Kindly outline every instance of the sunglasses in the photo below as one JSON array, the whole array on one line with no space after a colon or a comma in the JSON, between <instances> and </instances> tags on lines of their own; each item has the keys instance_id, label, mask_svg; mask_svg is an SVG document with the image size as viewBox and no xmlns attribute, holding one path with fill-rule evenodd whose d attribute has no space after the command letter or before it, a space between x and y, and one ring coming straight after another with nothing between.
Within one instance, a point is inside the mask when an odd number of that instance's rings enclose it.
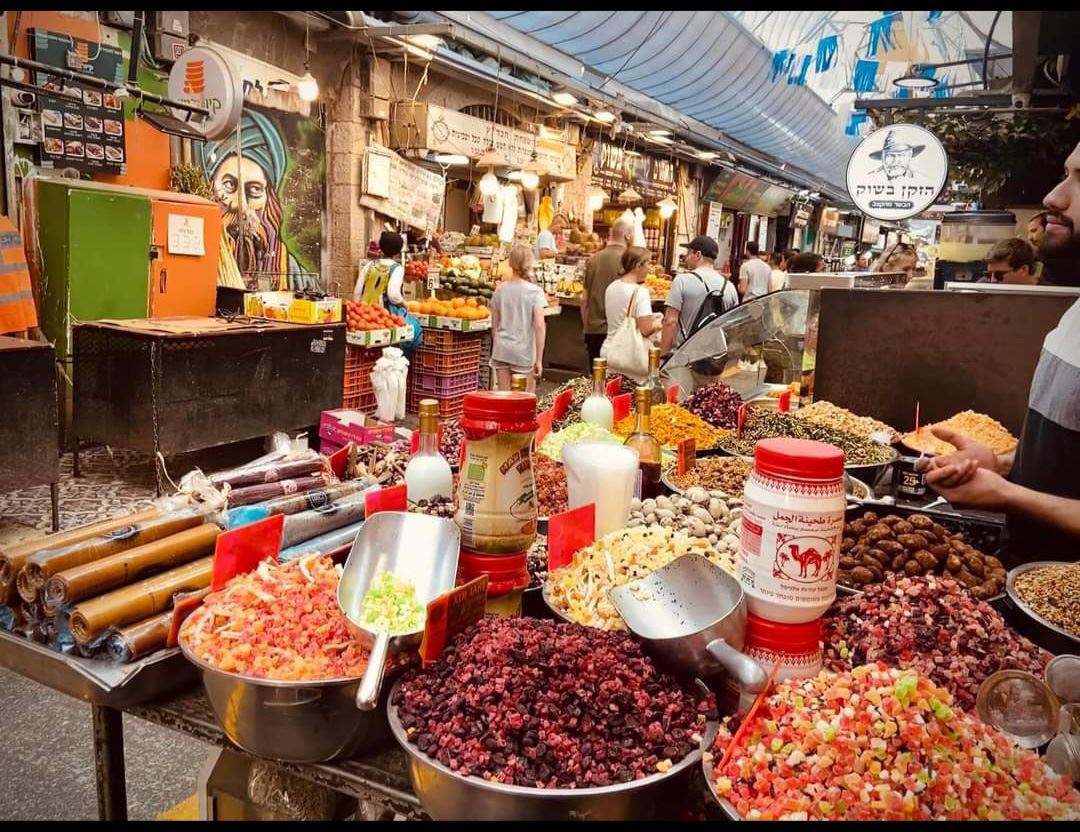
<instances>
[{"instance_id":1,"label":"sunglasses","mask_svg":"<svg viewBox=\"0 0 1080 832\"><path fill-rule=\"evenodd\" d=\"M1006 276L1010 274L1011 270L988 270L988 276L993 280L998 282L1003 281Z\"/></svg>"}]
</instances>

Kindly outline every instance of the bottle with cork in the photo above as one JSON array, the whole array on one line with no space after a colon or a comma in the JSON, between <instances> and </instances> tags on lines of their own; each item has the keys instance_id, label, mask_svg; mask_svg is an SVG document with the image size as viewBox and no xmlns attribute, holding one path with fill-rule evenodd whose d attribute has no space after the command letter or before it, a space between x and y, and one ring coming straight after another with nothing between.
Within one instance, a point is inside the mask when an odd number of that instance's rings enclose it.
<instances>
[{"instance_id":1,"label":"bottle with cork","mask_svg":"<svg viewBox=\"0 0 1080 832\"><path fill-rule=\"evenodd\" d=\"M408 501L412 503L439 498L453 498L453 478L449 464L439 451L438 440L439 414L439 402L433 399L423 399L419 404L419 446L416 454L410 459L405 472L405 481Z\"/></svg>"},{"instance_id":2,"label":"bottle with cork","mask_svg":"<svg viewBox=\"0 0 1080 832\"><path fill-rule=\"evenodd\" d=\"M593 391L582 405L581 414L582 421L599 426L609 431L613 430L613 406L611 400L607 397L605 388L606 382L607 361L603 358L595 358L593 364Z\"/></svg>"},{"instance_id":3,"label":"bottle with cork","mask_svg":"<svg viewBox=\"0 0 1080 832\"><path fill-rule=\"evenodd\" d=\"M624 444L638 453L639 461L638 465L640 480L639 495L642 500L658 497L662 492L661 474L662 448L651 432L650 416L652 404L652 391L648 386L639 386L635 390L636 426Z\"/></svg>"}]
</instances>

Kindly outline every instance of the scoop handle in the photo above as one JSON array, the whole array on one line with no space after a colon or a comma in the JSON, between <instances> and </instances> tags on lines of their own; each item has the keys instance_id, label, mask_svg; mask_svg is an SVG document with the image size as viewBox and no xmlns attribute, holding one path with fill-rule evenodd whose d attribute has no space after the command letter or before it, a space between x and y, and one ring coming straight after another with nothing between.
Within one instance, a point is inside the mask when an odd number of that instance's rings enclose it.
<instances>
[{"instance_id":1,"label":"scoop handle","mask_svg":"<svg viewBox=\"0 0 1080 832\"><path fill-rule=\"evenodd\" d=\"M391 636L387 633L379 633L372 648L366 670L356 694L356 707L363 711L370 711L375 709L377 705L389 650Z\"/></svg>"},{"instance_id":2,"label":"scoop handle","mask_svg":"<svg viewBox=\"0 0 1080 832\"><path fill-rule=\"evenodd\" d=\"M756 693L761 691L767 683L767 675L760 665L753 659L745 654L738 651L722 639L718 638L709 643L706 647L707 651L735 678L741 688L751 693Z\"/></svg>"}]
</instances>

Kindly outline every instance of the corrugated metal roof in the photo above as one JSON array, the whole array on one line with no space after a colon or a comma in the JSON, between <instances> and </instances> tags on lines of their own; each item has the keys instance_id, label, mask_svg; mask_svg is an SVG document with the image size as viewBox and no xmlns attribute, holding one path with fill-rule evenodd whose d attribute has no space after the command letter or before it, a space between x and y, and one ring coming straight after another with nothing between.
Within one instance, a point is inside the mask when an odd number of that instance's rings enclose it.
<instances>
[{"instance_id":1,"label":"corrugated metal roof","mask_svg":"<svg viewBox=\"0 0 1080 832\"><path fill-rule=\"evenodd\" d=\"M488 11L489 16L579 60L592 69L684 113L779 161L794 165L842 188L846 162L853 145L837 112L808 88L770 80L772 54L729 13L716 11L659 11Z\"/></svg>"}]
</instances>

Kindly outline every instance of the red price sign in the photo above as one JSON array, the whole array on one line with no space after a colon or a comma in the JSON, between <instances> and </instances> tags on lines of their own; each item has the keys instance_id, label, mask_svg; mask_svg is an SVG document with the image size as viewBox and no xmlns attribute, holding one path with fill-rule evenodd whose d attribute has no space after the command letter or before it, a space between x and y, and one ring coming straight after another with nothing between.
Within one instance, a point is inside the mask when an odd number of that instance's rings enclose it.
<instances>
[{"instance_id":1,"label":"red price sign","mask_svg":"<svg viewBox=\"0 0 1080 832\"><path fill-rule=\"evenodd\" d=\"M789 389L780 395L779 400L779 411L783 413L789 412L791 400L791 393Z\"/></svg>"},{"instance_id":2,"label":"red price sign","mask_svg":"<svg viewBox=\"0 0 1080 832\"><path fill-rule=\"evenodd\" d=\"M745 424L747 413L747 407L745 403L739 406L737 414L736 434L738 438L742 438L743 429Z\"/></svg>"},{"instance_id":3,"label":"red price sign","mask_svg":"<svg viewBox=\"0 0 1080 832\"><path fill-rule=\"evenodd\" d=\"M366 492L365 497L365 518L369 519L375 514L381 511L407 511L407 487L403 484L397 486Z\"/></svg>"},{"instance_id":4,"label":"red price sign","mask_svg":"<svg viewBox=\"0 0 1080 832\"><path fill-rule=\"evenodd\" d=\"M536 440L536 444L539 445L547 435L551 432L554 419L554 408L542 412L537 417L538 428L535 434Z\"/></svg>"},{"instance_id":5,"label":"red price sign","mask_svg":"<svg viewBox=\"0 0 1080 832\"><path fill-rule=\"evenodd\" d=\"M217 539L212 566L212 589L217 592L235 575L247 573L256 567L261 561L271 558L276 562L279 555L285 515L275 515L221 534Z\"/></svg>"},{"instance_id":6,"label":"red price sign","mask_svg":"<svg viewBox=\"0 0 1080 832\"><path fill-rule=\"evenodd\" d=\"M199 607L206 596L210 591L209 587L195 592L179 593L174 596L174 600L169 634L167 640L167 647L173 647L177 646L179 629L190 614Z\"/></svg>"},{"instance_id":7,"label":"red price sign","mask_svg":"<svg viewBox=\"0 0 1080 832\"><path fill-rule=\"evenodd\" d=\"M554 418L556 421L564 418L568 412L572 404L573 398L573 390L568 389L559 394L554 401L552 409L554 413Z\"/></svg>"},{"instance_id":8,"label":"red price sign","mask_svg":"<svg viewBox=\"0 0 1080 832\"><path fill-rule=\"evenodd\" d=\"M696 440L691 437L680 442L678 446L677 465L677 470L679 477L694 469L696 465Z\"/></svg>"},{"instance_id":9,"label":"red price sign","mask_svg":"<svg viewBox=\"0 0 1080 832\"><path fill-rule=\"evenodd\" d=\"M554 570L571 563L577 552L595 542L595 504L589 504L551 517L548 522L548 562L549 570Z\"/></svg>"},{"instance_id":10,"label":"red price sign","mask_svg":"<svg viewBox=\"0 0 1080 832\"><path fill-rule=\"evenodd\" d=\"M428 604L424 632L419 652L423 663L426 668L438 658L448 641L455 635L483 618L486 604L488 581L488 575L481 576L438 597Z\"/></svg>"},{"instance_id":11,"label":"red price sign","mask_svg":"<svg viewBox=\"0 0 1080 832\"><path fill-rule=\"evenodd\" d=\"M329 457L329 462L331 469L336 477L340 480L344 479L346 468L350 454L354 446L352 442L350 442Z\"/></svg>"},{"instance_id":12,"label":"red price sign","mask_svg":"<svg viewBox=\"0 0 1080 832\"><path fill-rule=\"evenodd\" d=\"M616 378L607 382L605 390L608 398L612 398L618 395L621 388L621 379Z\"/></svg>"},{"instance_id":13,"label":"red price sign","mask_svg":"<svg viewBox=\"0 0 1080 832\"><path fill-rule=\"evenodd\" d=\"M671 384L666 390L666 401L670 404L677 404L680 391L680 388L678 384Z\"/></svg>"},{"instance_id":14,"label":"red price sign","mask_svg":"<svg viewBox=\"0 0 1080 832\"><path fill-rule=\"evenodd\" d=\"M632 392L615 396L611 399L613 408L613 420L616 424L630 414L631 407L633 396Z\"/></svg>"}]
</instances>

